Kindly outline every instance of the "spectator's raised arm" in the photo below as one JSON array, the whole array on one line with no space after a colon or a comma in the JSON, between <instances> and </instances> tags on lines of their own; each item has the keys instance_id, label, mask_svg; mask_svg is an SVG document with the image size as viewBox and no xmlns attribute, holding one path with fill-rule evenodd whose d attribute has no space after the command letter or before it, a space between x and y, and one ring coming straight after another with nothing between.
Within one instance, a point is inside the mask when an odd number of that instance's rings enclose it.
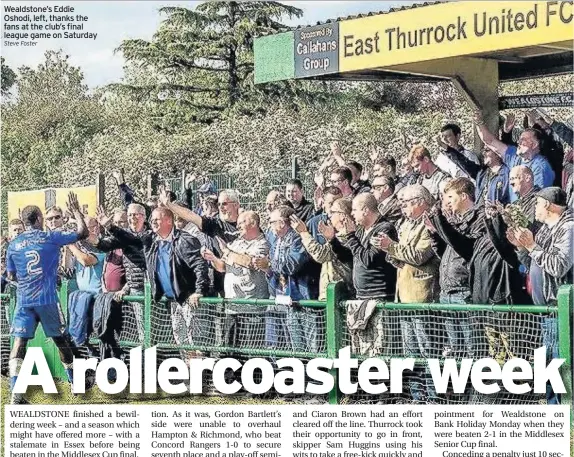
<instances>
[{"instance_id":1,"label":"spectator's raised arm","mask_svg":"<svg viewBox=\"0 0 574 457\"><path fill-rule=\"evenodd\" d=\"M339 166L346 166L346 164L345 160L342 155L342 150L340 144L336 141L331 143L331 150L332 156L335 160Z\"/></svg>"},{"instance_id":2,"label":"spectator's raised arm","mask_svg":"<svg viewBox=\"0 0 574 457\"><path fill-rule=\"evenodd\" d=\"M165 189L160 192L159 198L159 202L173 212L174 215L186 221L195 224L201 231L203 227L202 217L197 214L193 211L189 209L183 207L175 203L170 201L169 192Z\"/></svg>"},{"instance_id":3,"label":"spectator's raised arm","mask_svg":"<svg viewBox=\"0 0 574 457\"><path fill-rule=\"evenodd\" d=\"M73 214L77 224L76 233L79 241L85 239L89 236L89 231L80 208L80 207L76 193L70 192L68 195L68 203L67 201L68 210Z\"/></svg>"},{"instance_id":4,"label":"spectator's raised arm","mask_svg":"<svg viewBox=\"0 0 574 457\"><path fill-rule=\"evenodd\" d=\"M478 112L475 115L475 121L478 134L482 142L496 152L500 157L504 159L504 156L508 147L506 144L501 141L493 134L486 128L485 122L483 118L482 113Z\"/></svg>"},{"instance_id":5,"label":"spectator's raised arm","mask_svg":"<svg viewBox=\"0 0 574 457\"><path fill-rule=\"evenodd\" d=\"M85 252L80 249L77 245L72 244L67 247L70 251L74 257L82 266L87 267L93 266L98 263L98 259L93 255Z\"/></svg>"}]
</instances>

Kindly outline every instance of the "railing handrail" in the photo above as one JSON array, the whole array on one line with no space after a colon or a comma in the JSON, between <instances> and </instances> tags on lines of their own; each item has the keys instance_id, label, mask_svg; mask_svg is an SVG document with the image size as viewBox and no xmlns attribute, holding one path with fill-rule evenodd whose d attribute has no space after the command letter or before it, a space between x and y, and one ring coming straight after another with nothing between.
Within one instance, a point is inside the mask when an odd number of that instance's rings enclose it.
<instances>
[{"instance_id":1,"label":"railing handrail","mask_svg":"<svg viewBox=\"0 0 574 457\"><path fill-rule=\"evenodd\" d=\"M336 358L343 340L344 309L350 300L340 300L340 284L333 283L328 285L326 300L303 300L295 303L304 307L325 309L325 347L323 351L315 352L280 350L269 347L265 348L239 348L219 346L183 345L168 343L152 342L152 301L150 284L146 281L143 295L126 295L122 300L140 302L144 303L144 338L141 343L127 342L118 342L131 347L142 345L144 349L154 346L158 348L223 352L234 352L250 356L296 357L305 359L319 357ZM564 403L572 404L572 353L571 346L572 330L570 324L570 318L574 301L574 285L565 285L559 289L557 305L548 306L532 305L492 305L470 304L466 305L431 303L377 303L377 309L412 311L423 310L445 312L465 311L470 312L482 311L493 312L513 312L544 315L548 314L557 315L558 326L557 345L559 349L559 357L565 359L565 364L560 368L568 391L561 397ZM198 302L204 304L228 304L266 306L278 305L274 299L230 299L210 297L201 297ZM64 281L59 291L60 302L67 304L68 292L68 283ZM10 310L15 306L15 294L12 288L9 293L0 294L1 299L10 299ZM329 395L329 403L339 403L341 393L335 388ZM337 371L331 370L331 374L336 378ZM354 354L354 358L363 359L360 355ZM380 354L382 358L387 358L387 355Z\"/></svg>"},{"instance_id":2,"label":"railing handrail","mask_svg":"<svg viewBox=\"0 0 574 457\"><path fill-rule=\"evenodd\" d=\"M558 305L526 305L514 304L510 305L490 304L452 304L430 303L410 303L380 302L375 306L379 309L394 310L407 310L450 311L481 311L504 312L517 312L537 314L552 314L558 312ZM198 300L200 304L227 304L244 305L269 306L278 305L274 299L263 299L207 297L202 297ZM328 305L326 300L299 300L292 303L303 307L320 308L324 308ZM144 302L146 297L145 294L137 295L127 295L123 297L124 301ZM11 299L11 293L0 293L0 299ZM344 308L346 305L346 301L339 301L338 306ZM162 298L159 302L166 302L168 299ZM564 287L572 287L572 285L565 285Z\"/></svg>"},{"instance_id":3,"label":"railing handrail","mask_svg":"<svg viewBox=\"0 0 574 457\"><path fill-rule=\"evenodd\" d=\"M209 297L202 297L198 300L200 304L211 304L215 305L222 304L244 305L265 306L271 306L279 304L273 299L263 299L231 298ZM303 307L318 308L325 308L327 303L326 301L316 300L302 300L298 301L293 301L293 305L298 305ZM123 301L145 302L145 294L140 295L128 295L123 297ZM164 303L168 301L166 298L162 298L160 302Z\"/></svg>"},{"instance_id":4,"label":"railing handrail","mask_svg":"<svg viewBox=\"0 0 574 457\"><path fill-rule=\"evenodd\" d=\"M379 309L398 310L417 310L440 311L481 311L504 312L517 312L537 314L549 314L558 312L558 306L542 305L523 305L475 304L452 304L430 303L399 303L389 302L387 303L377 303L376 307Z\"/></svg>"}]
</instances>

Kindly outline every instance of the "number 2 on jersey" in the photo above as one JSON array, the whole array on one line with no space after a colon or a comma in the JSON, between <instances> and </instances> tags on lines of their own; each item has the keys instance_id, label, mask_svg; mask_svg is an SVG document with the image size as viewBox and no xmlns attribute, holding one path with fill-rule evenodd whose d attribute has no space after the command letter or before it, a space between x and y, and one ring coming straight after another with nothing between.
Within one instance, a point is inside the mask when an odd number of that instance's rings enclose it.
<instances>
[{"instance_id":1,"label":"number 2 on jersey","mask_svg":"<svg viewBox=\"0 0 574 457\"><path fill-rule=\"evenodd\" d=\"M29 275L35 275L42 274L42 268L37 266L40 261L40 256L38 252L34 250L25 253L25 257L30 258L26 265L26 269Z\"/></svg>"}]
</instances>

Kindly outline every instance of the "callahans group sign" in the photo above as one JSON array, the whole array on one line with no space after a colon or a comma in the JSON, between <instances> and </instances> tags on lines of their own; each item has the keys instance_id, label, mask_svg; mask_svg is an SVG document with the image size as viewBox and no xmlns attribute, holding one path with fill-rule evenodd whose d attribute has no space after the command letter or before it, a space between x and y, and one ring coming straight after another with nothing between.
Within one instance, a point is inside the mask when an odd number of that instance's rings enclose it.
<instances>
[{"instance_id":1,"label":"callahans group sign","mask_svg":"<svg viewBox=\"0 0 574 457\"><path fill-rule=\"evenodd\" d=\"M295 77L303 77L324 74L334 73L339 71L339 28L338 23L331 23L298 30L295 31Z\"/></svg>"}]
</instances>

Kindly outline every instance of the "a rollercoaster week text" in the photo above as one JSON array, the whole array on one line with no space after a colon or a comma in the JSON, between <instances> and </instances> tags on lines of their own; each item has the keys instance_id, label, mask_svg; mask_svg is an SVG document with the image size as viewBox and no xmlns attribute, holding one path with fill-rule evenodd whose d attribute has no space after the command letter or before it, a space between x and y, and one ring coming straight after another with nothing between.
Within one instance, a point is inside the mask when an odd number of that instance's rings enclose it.
<instances>
[{"instance_id":1,"label":"a rollercoaster week text","mask_svg":"<svg viewBox=\"0 0 574 457\"><path fill-rule=\"evenodd\" d=\"M280 394L328 394L336 385L343 394L355 394L359 387L368 394L401 393L403 388L403 373L415 369L415 358L390 359L390 364L379 358L369 358L362 361L351 358L350 346L341 349L337 359L321 358L310 359L307 363L295 358L279 358L273 363L263 358L252 358L243 363L233 358L216 359L210 358L195 358L186 363L182 359L170 358L157 365L157 355L155 346L144 351L140 347L130 350L130 366L120 359L112 358L99 362L97 358L74 359L72 392L85 393L86 373L95 373L95 380L100 390L107 394L114 394L124 391L129 386L129 393L156 393L158 385L167 394L202 393L203 370L212 372L214 387L222 394L235 394L242 388L253 394L262 394L273 388ZM545 393L548 383L557 394L567 393L559 371L565 359L553 359L547 365L546 348L542 347L534 351L533 363L521 358L514 358L501 365L493 358L471 359L428 359L427 364L437 393L445 393L450 385L455 393L463 393L469 380L476 391L486 395L499 392L502 386L512 394ZM14 391L24 394L28 386L41 386L45 394L57 394L56 386L41 348L30 348L25 356ZM235 372L241 370L240 381L226 382L224 374L229 369ZM115 370L117 375L114 383L108 380L108 370ZM351 372L358 369L358 382L352 382ZM32 374L35 366L38 374Z\"/></svg>"}]
</instances>

